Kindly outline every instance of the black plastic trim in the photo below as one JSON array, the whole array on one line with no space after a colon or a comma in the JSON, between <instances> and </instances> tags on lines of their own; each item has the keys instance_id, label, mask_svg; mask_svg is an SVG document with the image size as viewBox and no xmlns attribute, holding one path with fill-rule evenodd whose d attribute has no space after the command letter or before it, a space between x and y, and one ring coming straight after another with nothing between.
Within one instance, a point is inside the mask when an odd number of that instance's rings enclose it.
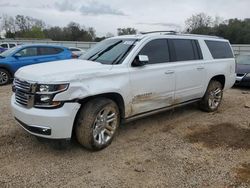
<instances>
[{"instance_id":1,"label":"black plastic trim","mask_svg":"<svg viewBox=\"0 0 250 188\"><path fill-rule=\"evenodd\" d=\"M42 128L30 126L19 120L20 119L15 118L18 123L24 128L29 131L36 134L47 135L51 135L51 129L46 129L46 131L42 131L44 130Z\"/></svg>"}]
</instances>

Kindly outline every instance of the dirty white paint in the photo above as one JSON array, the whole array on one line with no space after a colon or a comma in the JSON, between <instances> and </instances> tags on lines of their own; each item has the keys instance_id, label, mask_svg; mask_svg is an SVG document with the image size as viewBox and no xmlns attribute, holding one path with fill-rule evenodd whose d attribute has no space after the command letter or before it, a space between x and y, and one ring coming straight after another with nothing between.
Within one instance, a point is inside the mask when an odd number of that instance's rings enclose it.
<instances>
[{"instance_id":1,"label":"dirty white paint","mask_svg":"<svg viewBox=\"0 0 250 188\"><path fill-rule=\"evenodd\" d=\"M186 101L203 97L209 82L211 78L217 75L225 75L226 78L225 89L231 88L235 81L235 62L233 58L220 60L214 60L205 44L204 40L210 40L227 41L223 39L200 36L163 35L155 34L150 35L138 35L133 38L141 39L128 55L121 65L106 65L95 62L74 59L34 65L19 69L15 75L18 79L45 84L70 83L69 88L64 92L60 93L55 96L54 101L67 101L75 99L83 99L87 97L105 93L117 93L121 95L124 101L125 107L125 117L135 116L134 115L180 103ZM168 38L195 39L199 41L203 55L204 60L199 60L184 62L176 62L155 64L151 64L140 67L132 67L131 63L145 44L152 40L160 38ZM48 117L53 115L53 110L43 110L43 113L49 113ZM128 36L124 36L120 38L125 38ZM30 112L34 113L31 108ZM62 109L68 107L64 106ZM73 125L67 125L72 127Z\"/></svg>"}]
</instances>

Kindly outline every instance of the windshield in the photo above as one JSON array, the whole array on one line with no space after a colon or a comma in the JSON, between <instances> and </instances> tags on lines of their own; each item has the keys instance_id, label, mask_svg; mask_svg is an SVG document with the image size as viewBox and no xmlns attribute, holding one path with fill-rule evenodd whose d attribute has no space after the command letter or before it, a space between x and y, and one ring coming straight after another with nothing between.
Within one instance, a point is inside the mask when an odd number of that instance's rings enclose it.
<instances>
[{"instance_id":1,"label":"windshield","mask_svg":"<svg viewBox=\"0 0 250 188\"><path fill-rule=\"evenodd\" d=\"M135 39L108 39L99 43L92 48L83 55L79 57L80 59L94 61L99 62L103 64L118 64L122 62L127 55L129 51L133 48L137 40Z\"/></svg>"},{"instance_id":2,"label":"windshield","mask_svg":"<svg viewBox=\"0 0 250 188\"><path fill-rule=\"evenodd\" d=\"M250 55L238 55L240 56L236 57L236 61L239 65L240 64L250 65Z\"/></svg>"},{"instance_id":3,"label":"windshield","mask_svg":"<svg viewBox=\"0 0 250 188\"><path fill-rule=\"evenodd\" d=\"M1 57L6 57L10 55L16 51L19 47L13 47L15 48L11 48L5 51L0 54Z\"/></svg>"}]
</instances>

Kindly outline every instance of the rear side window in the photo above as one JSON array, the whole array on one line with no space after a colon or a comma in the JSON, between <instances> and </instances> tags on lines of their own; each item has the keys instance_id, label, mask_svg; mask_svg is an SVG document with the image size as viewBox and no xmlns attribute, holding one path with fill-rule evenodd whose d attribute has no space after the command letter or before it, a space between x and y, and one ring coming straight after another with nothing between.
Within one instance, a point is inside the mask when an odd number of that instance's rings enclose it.
<instances>
[{"instance_id":1,"label":"rear side window","mask_svg":"<svg viewBox=\"0 0 250 188\"><path fill-rule=\"evenodd\" d=\"M60 53L64 50L60 48L50 47L40 47L38 48L39 54L40 55L52 55Z\"/></svg>"},{"instance_id":2,"label":"rear side window","mask_svg":"<svg viewBox=\"0 0 250 188\"><path fill-rule=\"evenodd\" d=\"M12 48L16 46L15 44L9 44L10 48Z\"/></svg>"},{"instance_id":3,"label":"rear side window","mask_svg":"<svg viewBox=\"0 0 250 188\"><path fill-rule=\"evenodd\" d=\"M198 41L194 40L184 39L170 39L173 49L172 51L176 54L173 55L175 61L185 61L194 60L198 60L203 58L202 55Z\"/></svg>"},{"instance_id":4,"label":"rear side window","mask_svg":"<svg viewBox=\"0 0 250 188\"><path fill-rule=\"evenodd\" d=\"M145 45L141 51L140 51L139 55L147 55L149 59L149 64L153 64L169 62L170 60L168 47L167 40L165 39L157 39L152 41L151 41Z\"/></svg>"},{"instance_id":5,"label":"rear side window","mask_svg":"<svg viewBox=\"0 0 250 188\"><path fill-rule=\"evenodd\" d=\"M68 49L73 52L78 51L80 51L80 49L72 48Z\"/></svg>"},{"instance_id":6,"label":"rear side window","mask_svg":"<svg viewBox=\"0 0 250 188\"><path fill-rule=\"evenodd\" d=\"M219 59L230 58L234 58L233 53L228 42L218 41L213 41L205 40L206 43L214 59Z\"/></svg>"}]
</instances>

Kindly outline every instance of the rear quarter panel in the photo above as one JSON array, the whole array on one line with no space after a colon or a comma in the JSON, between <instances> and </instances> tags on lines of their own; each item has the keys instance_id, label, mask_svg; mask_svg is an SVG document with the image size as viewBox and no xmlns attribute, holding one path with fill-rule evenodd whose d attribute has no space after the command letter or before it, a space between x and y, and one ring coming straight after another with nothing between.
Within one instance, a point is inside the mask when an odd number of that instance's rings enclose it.
<instances>
[{"instance_id":1,"label":"rear quarter panel","mask_svg":"<svg viewBox=\"0 0 250 188\"><path fill-rule=\"evenodd\" d=\"M203 55L205 68L206 71L205 88L207 88L209 83L213 77L220 75L224 75L225 77L225 83L224 90L226 90L230 88L234 85L236 77L235 68L236 64L235 63L235 58L217 59L213 59L213 58L204 40L199 40L201 47ZM206 91L207 90L204 90L204 95ZM210 39L209 39L207 40L212 40Z\"/></svg>"}]
</instances>

